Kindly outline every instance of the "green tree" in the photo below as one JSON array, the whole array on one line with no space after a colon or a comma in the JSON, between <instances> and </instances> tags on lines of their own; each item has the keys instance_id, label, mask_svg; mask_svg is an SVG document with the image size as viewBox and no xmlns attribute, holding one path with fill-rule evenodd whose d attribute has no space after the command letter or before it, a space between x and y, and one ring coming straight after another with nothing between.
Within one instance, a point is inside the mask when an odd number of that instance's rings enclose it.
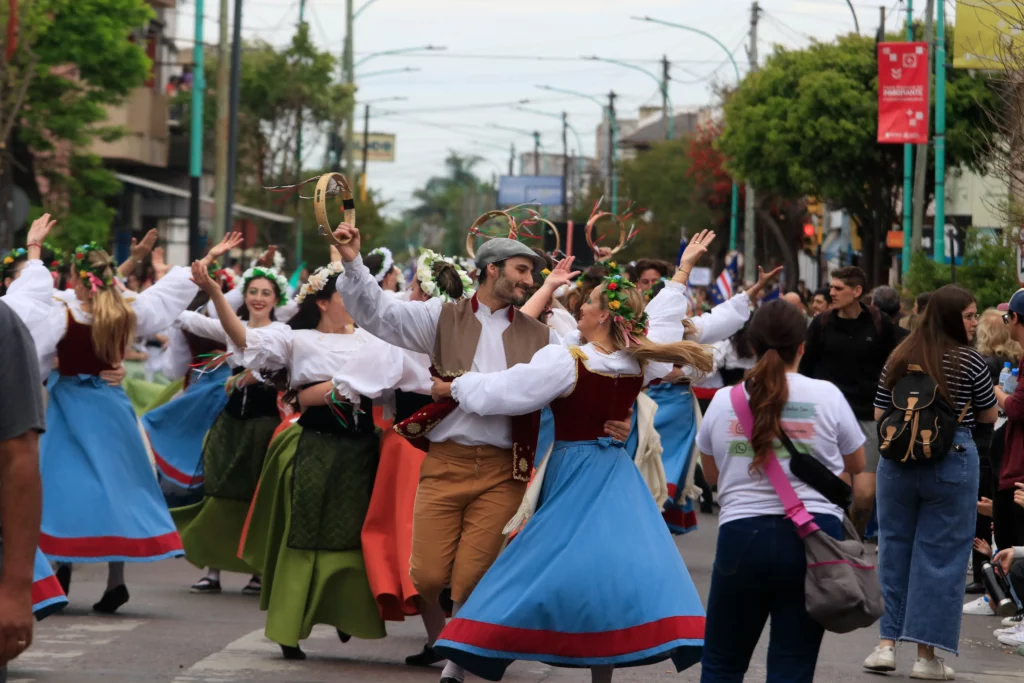
<instances>
[{"instance_id":1,"label":"green tree","mask_svg":"<svg viewBox=\"0 0 1024 683\"><path fill-rule=\"evenodd\" d=\"M955 268L955 282L969 289L977 300L979 309L991 308L1009 299L1019 286L1016 276L1016 258L1014 250L993 237L989 230L967 229L964 264ZM950 265L938 264L920 251L913 255L910 268L904 280L904 287L908 294L915 297L920 293L934 290L953 281L954 273Z\"/></svg>"},{"instance_id":2,"label":"green tree","mask_svg":"<svg viewBox=\"0 0 1024 683\"><path fill-rule=\"evenodd\" d=\"M494 207L494 188L476 176L472 169L481 161L477 156L462 156L452 150L445 160L445 175L430 177L424 186L413 193L419 204L404 213L406 231L403 236L406 243L436 249L448 255L457 256L465 255L465 242L468 229L479 216ZM393 247L399 246L392 242Z\"/></svg>"},{"instance_id":3,"label":"green tree","mask_svg":"<svg viewBox=\"0 0 1024 683\"><path fill-rule=\"evenodd\" d=\"M896 206L902 182L902 145L877 144L877 69L875 40L851 34L829 43L816 42L799 51L777 46L762 69L746 77L725 107L727 126L718 144L729 159L730 168L752 181L756 189L782 197L821 196L845 208L859 222L863 247L862 264L874 283L885 264L882 254L885 232L897 221ZM987 162L983 143L994 135L994 124L986 111L994 109L995 96L985 76L961 71L949 71L948 102L947 164L951 170L963 165L984 172Z\"/></svg>"},{"instance_id":4,"label":"green tree","mask_svg":"<svg viewBox=\"0 0 1024 683\"><path fill-rule=\"evenodd\" d=\"M0 51L0 140L5 141L5 160L13 165L12 181L26 190L33 204L40 205L43 197L36 179L41 176L49 182L48 195L63 198L57 205L44 207L60 219L62 241L106 240L114 213L103 201L121 187L110 172L104 170L98 158L86 151L94 138L115 139L123 132L105 125L107 107L121 103L131 90L143 84L151 65L139 43L132 41L133 33L145 27L153 12L143 0L23 0L19 5L19 39L10 61ZM8 23L9 4L0 7L0 24Z\"/></svg>"}]
</instances>

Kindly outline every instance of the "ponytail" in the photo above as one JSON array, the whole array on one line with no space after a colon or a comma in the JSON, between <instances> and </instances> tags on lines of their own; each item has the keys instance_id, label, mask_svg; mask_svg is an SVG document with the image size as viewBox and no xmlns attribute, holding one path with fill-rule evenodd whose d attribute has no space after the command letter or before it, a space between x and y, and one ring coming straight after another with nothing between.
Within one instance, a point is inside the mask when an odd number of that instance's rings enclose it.
<instances>
[{"instance_id":1,"label":"ponytail","mask_svg":"<svg viewBox=\"0 0 1024 683\"><path fill-rule=\"evenodd\" d=\"M691 367L697 374L691 379L699 379L710 373L713 369L713 357L702 345L691 341L685 341L663 344L653 343L645 337L641 337L626 347L620 347L626 354L636 359L642 366L648 362L657 362L670 363L675 366Z\"/></svg>"},{"instance_id":2,"label":"ponytail","mask_svg":"<svg viewBox=\"0 0 1024 683\"><path fill-rule=\"evenodd\" d=\"M99 250L91 250L85 255L87 279L92 273L93 291L90 299L92 319L91 332L95 355L101 360L110 365L119 365L124 359L126 352L134 337L136 318L134 311L113 284L114 270L113 264L105 251Z\"/></svg>"},{"instance_id":3,"label":"ponytail","mask_svg":"<svg viewBox=\"0 0 1024 683\"><path fill-rule=\"evenodd\" d=\"M756 364L745 376L745 385L749 394L749 405L754 418L752 433L748 437L753 449L754 455L750 468L751 472L761 468L771 449L775 439L781 431L781 416L788 399L788 383L786 375L786 365L777 349L772 348L765 351L758 360Z\"/></svg>"}]
</instances>

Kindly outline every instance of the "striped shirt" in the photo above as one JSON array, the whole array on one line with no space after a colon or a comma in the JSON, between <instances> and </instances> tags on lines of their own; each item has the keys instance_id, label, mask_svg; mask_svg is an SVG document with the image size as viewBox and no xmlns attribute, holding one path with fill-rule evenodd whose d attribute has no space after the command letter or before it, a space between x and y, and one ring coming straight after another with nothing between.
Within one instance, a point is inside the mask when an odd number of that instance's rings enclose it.
<instances>
[{"instance_id":1,"label":"striped shirt","mask_svg":"<svg viewBox=\"0 0 1024 683\"><path fill-rule=\"evenodd\" d=\"M968 402L971 404L961 425L972 429L975 425L975 412L989 409L997 404L991 376L983 359L977 351L968 347L959 347L955 352L959 367L954 369L947 353L943 361L947 379L947 385L958 416ZM888 367L887 365L882 373L874 402L876 408L887 410L891 407L892 399L891 391L884 386Z\"/></svg>"}]
</instances>

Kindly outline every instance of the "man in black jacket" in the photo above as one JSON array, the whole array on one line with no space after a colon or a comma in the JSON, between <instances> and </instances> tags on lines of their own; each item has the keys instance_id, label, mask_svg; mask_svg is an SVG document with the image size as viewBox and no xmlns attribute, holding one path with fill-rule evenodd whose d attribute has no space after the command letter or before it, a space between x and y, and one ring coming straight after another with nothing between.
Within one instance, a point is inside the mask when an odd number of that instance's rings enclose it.
<instances>
[{"instance_id":1,"label":"man in black jacket","mask_svg":"<svg viewBox=\"0 0 1024 683\"><path fill-rule=\"evenodd\" d=\"M834 383L846 397L867 438L865 446L866 464L864 471L853 478L854 498L852 518L859 532L863 535L873 510L875 491L875 474L879 458L877 430L873 404L880 376L889 355L896 345L895 326L889 317L873 306L865 306L860 303L866 282L865 273L859 268L851 266L833 271L830 287L833 309L816 317L809 326L805 352L800 365L800 374Z\"/></svg>"}]
</instances>

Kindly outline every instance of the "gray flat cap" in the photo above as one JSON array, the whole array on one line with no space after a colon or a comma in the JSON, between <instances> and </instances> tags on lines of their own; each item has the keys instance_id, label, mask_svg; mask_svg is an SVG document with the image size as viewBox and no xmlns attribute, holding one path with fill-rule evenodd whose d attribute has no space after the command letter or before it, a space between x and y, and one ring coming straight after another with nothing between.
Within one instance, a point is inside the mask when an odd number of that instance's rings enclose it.
<instances>
[{"instance_id":1,"label":"gray flat cap","mask_svg":"<svg viewBox=\"0 0 1024 683\"><path fill-rule=\"evenodd\" d=\"M502 261L514 257L525 257L532 260L537 270L547 267L546 262L528 246L515 240L507 238L495 238L485 242L477 251L476 260L476 267L481 270L490 264Z\"/></svg>"}]
</instances>

